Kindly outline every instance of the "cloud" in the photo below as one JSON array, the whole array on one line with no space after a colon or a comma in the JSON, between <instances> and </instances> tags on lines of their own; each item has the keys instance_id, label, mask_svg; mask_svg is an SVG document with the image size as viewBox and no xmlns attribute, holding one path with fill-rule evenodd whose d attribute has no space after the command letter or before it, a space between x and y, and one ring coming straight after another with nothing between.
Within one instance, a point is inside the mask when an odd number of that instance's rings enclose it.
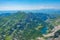
<instances>
[{"instance_id":1,"label":"cloud","mask_svg":"<svg viewBox=\"0 0 60 40\"><path fill-rule=\"evenodd\" d=\"M46 9L60 9L60 7L56 6L46 6L42 5L30 6L24 5L26 6L22 5L18 5L14 6L0 6L0 10L35 10Z\"/></svg>"}]
</instances>

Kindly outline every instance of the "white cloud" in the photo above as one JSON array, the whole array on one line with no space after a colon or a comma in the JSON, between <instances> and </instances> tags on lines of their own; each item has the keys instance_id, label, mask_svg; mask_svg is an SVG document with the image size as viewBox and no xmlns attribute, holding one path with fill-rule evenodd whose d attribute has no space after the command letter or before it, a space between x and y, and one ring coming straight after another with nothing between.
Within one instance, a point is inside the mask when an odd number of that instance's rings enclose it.
<instances>
[{"instance_id":1,"label":"white cloud","mask_svg":"<svg viewBox=\"0 0 60 40\"><path fill-rule=\"evenodd\" d=\"M53 6L45 6L41 5L40 7L40 5L36 6L21 6L23 5L19 6L15 5L17 6L0 6L0 10L34 10L45 9L60 9L59 7Z\"/></svg>"}]
</instances>

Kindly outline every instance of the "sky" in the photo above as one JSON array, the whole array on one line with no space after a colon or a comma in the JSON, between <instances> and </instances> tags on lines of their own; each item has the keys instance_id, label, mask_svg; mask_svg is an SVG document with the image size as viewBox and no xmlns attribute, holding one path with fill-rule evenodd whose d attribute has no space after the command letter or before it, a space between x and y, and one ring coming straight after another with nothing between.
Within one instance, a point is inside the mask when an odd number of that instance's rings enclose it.
<instances>
[{"instance_id":1,"label":"sky","mask_svg":"<svg viewBox=\"0 0 60 40\"><path fill-rule=\"evenodd\" d=\"M34 10L47 9L60 9L60 0L0 0L0 10Z\"/></svg>"}]
</instances>

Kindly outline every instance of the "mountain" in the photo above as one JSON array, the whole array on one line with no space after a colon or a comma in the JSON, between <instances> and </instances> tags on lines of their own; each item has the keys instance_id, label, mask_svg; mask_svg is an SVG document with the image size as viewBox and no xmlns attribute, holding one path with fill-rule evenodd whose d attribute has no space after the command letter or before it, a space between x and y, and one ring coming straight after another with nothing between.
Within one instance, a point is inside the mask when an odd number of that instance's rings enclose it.
<instances>
[{"instance_id":1,"label":"mountain","mask_svg":"<svg viewBox=\"0 0 60 40\"><path fill-rule=\"evenodd\" d=\"M57 13L57 15L55 14L48 14L43 12L39 12L39 14L37 10L37 12L33 11L34 12L30 11L32 12L25 11L27 12L23 11L20 11L14 12L9 11L11 12L6 13L8 12L2 12L0 15L0 37L1 35L0 39L3 40L33 40L31 39L36 40L37 37L43 37L44 39L43 34L47 34L51 32L51 31L54 27L54 26L59 24L59 21L58 22L54 22L58 20L57 19L59 20L60 19L60 14L59 17ZM40 10L39 9L39 11L40 11ZM53 17L53 15L54 15L54 16Z\"/></svg>"}]
</instances>

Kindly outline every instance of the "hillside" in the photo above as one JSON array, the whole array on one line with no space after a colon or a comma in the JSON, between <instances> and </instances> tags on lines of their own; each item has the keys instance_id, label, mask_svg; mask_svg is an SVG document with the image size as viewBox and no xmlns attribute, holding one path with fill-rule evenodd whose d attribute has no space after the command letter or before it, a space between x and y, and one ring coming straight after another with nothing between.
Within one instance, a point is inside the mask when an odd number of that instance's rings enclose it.
<instances>
[{"instance_id":1,"label":"hillside","mask_svg":"<svg viewBox=\"0 0 60 40\"><path fill-rule=\"evenodd\" d=\"M59 25L60 23L60 21L57 20L60 20L60 14L59 17L57 13L57 15L55 14L51 14L39 13L27 12L29 13L23 12L19 12L21 11L13 13L8 13L0 14L0 40L37 40L37 37L43 37L44 38L43 34L47 34L51 32L51 31L54 27L55 25Z\"/></svg>"}]
</instances>

